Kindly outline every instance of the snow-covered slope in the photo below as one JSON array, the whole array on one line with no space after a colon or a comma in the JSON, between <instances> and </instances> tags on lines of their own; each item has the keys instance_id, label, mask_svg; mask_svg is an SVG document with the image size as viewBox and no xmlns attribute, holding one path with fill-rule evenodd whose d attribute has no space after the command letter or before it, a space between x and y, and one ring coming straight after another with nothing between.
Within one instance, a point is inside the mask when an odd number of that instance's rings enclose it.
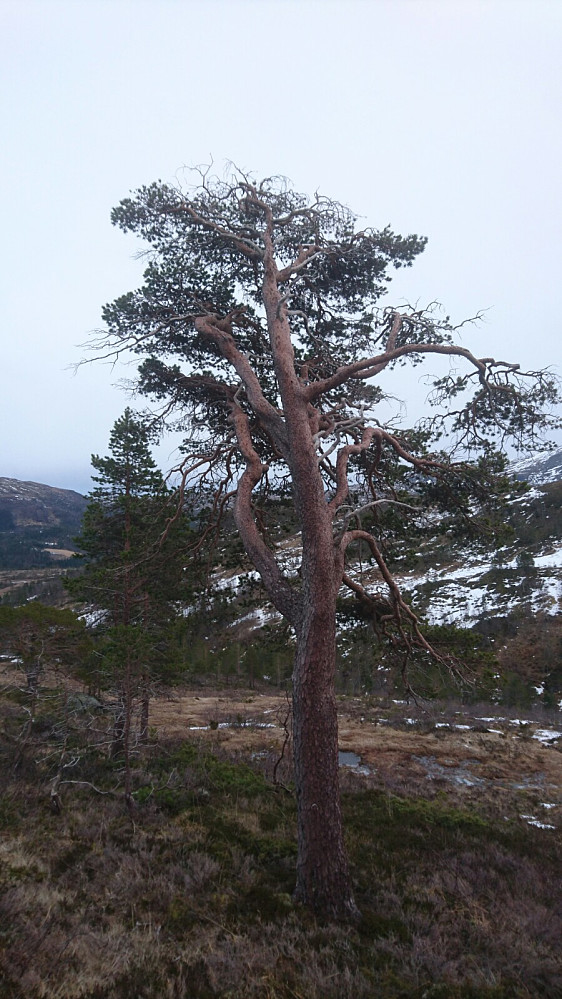
<instances>
[{"instance_id":1,"label":"snow-covered slope","mask_svg":"<svg viewBox=\"0 0 562 999\"><path fill-rule=\"evenodd\" d=\"M544 451L510 464L509 471L518 479L534 485L540 485L562 480L562 448L554 452Z\"/></svg>"},{"instance_id":2,"label":"snow-covered slope","mask_svg":"<svg viewBox=\"0 0 562 999\"><path fill-rule=\"evenodd\" d=\"M465 557L458 566L448 565L430 570L422 575L415 573L404 574L398 580L403 590L409 591L416 606L430 624L453 624L463 627L473 626L484 618L505 617L524 607L533 613L557 614L562 612L562 542L547 544L541 553L523 559L506 548L496 552L493 561L487 555L467 552Z\"/></svg>"},{"instance_id":3,"label":"snow-covered slope","mask_svg":"<svg viewBox=\"0 0 562 999\"><path fill-rule=\"evenodd\" d=\"M403 592L408 594L416 610L428 624L453 624L463 627L472 627L484 618L507 617L521 607L533 613L543 612L549 615L562 613L562 541L549 541L532 555L516 546L505 547L496 551L493 557L477 548L442 549L441 562L435 562L431 568L394 572L395 579ZM214 581L214 588L233 603L243 590L248 597L252 588L255 605L251 610L246 604L243 614L233 620L231 628L244 624L246 632L250 632L281 618L271 608L260 604L266 597L253 570L245 573L219 573ZM282 543L286 571L293 575L300 556L299 538ZM377 566L362 565L361 581L368 589L385 591ZM349 567L350 575L357 575L360 569ZM342 588L342 596L349 592Z\"/></svg>"}]
</instances>

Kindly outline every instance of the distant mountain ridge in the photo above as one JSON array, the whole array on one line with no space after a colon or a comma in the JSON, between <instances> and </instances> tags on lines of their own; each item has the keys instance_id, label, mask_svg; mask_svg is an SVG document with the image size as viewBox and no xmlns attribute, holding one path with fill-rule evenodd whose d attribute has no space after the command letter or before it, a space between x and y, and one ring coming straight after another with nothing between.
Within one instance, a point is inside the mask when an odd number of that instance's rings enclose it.
<instances>
[{"instance_id":1,"label":"distant mountain ridge","mask_svg":"<svg viewBox=\"0 0 562 999\"><path fill-rule=\"evenodd\" d=\"M30 481L23 481L12 478L0 477L0 514L8 513L13 517L15 526L46 525L59 524L69 520L75 522L77 517L81 518L87 502L84 496L72 490L64 489Z\"/></svg>"},{"instance_id":2,"label":"distant mountain ridge","mask_svg":"<svg viewBox=\"0 0 562 999\"><path fill-rule=\"evenodd\" d=\"M41 567L52 564L53 557L63 558L75 550L74 537L79 533L83 514L87 504L85 497L72 490L58 488L39 483L4 477L0 477L0 568L22 568Z\"/></svg>"}]
</instances>

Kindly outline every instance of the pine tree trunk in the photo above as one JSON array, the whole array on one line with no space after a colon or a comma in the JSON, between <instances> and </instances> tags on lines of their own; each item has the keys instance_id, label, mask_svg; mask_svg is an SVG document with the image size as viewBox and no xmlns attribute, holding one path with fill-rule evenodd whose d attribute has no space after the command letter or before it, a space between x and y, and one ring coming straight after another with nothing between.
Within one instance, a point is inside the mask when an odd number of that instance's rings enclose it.
<instances>
[{"instance_id":1,"label":"pine tree trunk","mask_svg":"<svg viewBox=\"0 0 562 999\"><path fill-rule=\"evenodd\" d=\"M119 695L119 699L116 707L110 751L110 759L116 759L121 755L124 747L125 712L125 695L122 690Z\"/></svg>"},{"instance_id":2,"label":"pine tree trunk","mask_svg":"<svg viewBox=\"0 0 562 999\"><path fill-rule=\"evenodd\" d=\"M125 693L123 739L124 771L124 793L126 806L130 813L133 811L134 803L132 796L131 765L131 759L130 755L131 745L131 728L133 704L131 687L130 666L130 662L127 665L127 683Z\"/></svg>"},{"instance_id":3,"label":"pine tree trunk","mask_svg":"<svg viewBox=\"0 0 562 999\"><path fill-rule=\"evenodd\" d=\"M143 680L141 697L140 716L140 725L139 740L141 744L146 744L148 741L149 718L150 689L148 676L144 675Z\"/></svg>"},{"instance_id":4,"label":"pine tree trunk","mask_svg":"<svg viewBox=\"0 0 562 999\"><path fill-rule=\"evenodd\" d=\"M309 906L319 914L338 919L356 918L359 914L353 898L350 876L344 844L339 791L338 762L338 728L334 684L335 662L335 608L324 606L320 612L313 612L299 630L293 682L293 734L298 833L297 881L295 899Z\"/></svg>"}]
</instances>

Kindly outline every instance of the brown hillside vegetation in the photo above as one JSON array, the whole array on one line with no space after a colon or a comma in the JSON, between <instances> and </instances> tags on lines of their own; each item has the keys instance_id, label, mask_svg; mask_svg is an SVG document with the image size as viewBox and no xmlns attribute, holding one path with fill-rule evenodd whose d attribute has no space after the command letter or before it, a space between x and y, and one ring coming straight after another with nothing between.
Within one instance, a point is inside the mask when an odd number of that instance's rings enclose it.
<instances>
[{"instance_id":1,"label":"brown hillside vegetation","mask_svg":"<svg viewBox=\"0 0 562 999\"><path fill-rule=\"evenodd\" d=\"M560 995L560 826L562 822L562 760L556 715L512 718L486 707L417 706L376 698L340 698L340 749L347 754L340 769L346 836L362 921L352 927L321 921L294 903L295 821L287 699L263 690L169 691L152 702L150 745L137 748L134 759L134 809L129 815L123 801L120 760L110 760L104 742L112 711L76 712L61 742L61 706L81 689L73 682L63 697L47 675L34 730L25 752L18 752L24 700L9 672L0 704L6 739L0 819L0 940L3 972L2 999L181 999L194 996L269 999L352 999L375 996L513 999ZM62 809L58 815L49 808L49 792L63 752L66 766L60 790Z\"/></svg>"}]
</instances>

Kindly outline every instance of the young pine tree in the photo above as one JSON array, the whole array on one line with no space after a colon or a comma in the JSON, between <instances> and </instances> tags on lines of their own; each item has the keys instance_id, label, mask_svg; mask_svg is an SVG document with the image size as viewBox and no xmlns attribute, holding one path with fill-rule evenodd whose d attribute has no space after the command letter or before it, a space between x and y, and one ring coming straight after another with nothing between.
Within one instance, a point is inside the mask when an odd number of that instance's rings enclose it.
<instances>
[{"instance_id":1,"label":"young pine tree","mask_svg":"<svg viewBox=\"0 0 562 999\"><path fill-rule=\"evenodd\" d=\"M82 532L77 541L86 563L83 573L67 584L74 597L91 605L101 612L97 628L101 636L101 660L106 676L117 689L119 705L116 715L112 746L112 755L124 754L127 773L134 702L141 700L140 738L146 738L151 681L166 651L170 625L176 614L177 603L184 595L185 564L189 530L185 516L176 517L177 507L174 495L167 487L151 455L152 431L128 407L114 425L110 438L108 457L92 456L95 487L84 515Z\"/></svg>"}]
</instances>

